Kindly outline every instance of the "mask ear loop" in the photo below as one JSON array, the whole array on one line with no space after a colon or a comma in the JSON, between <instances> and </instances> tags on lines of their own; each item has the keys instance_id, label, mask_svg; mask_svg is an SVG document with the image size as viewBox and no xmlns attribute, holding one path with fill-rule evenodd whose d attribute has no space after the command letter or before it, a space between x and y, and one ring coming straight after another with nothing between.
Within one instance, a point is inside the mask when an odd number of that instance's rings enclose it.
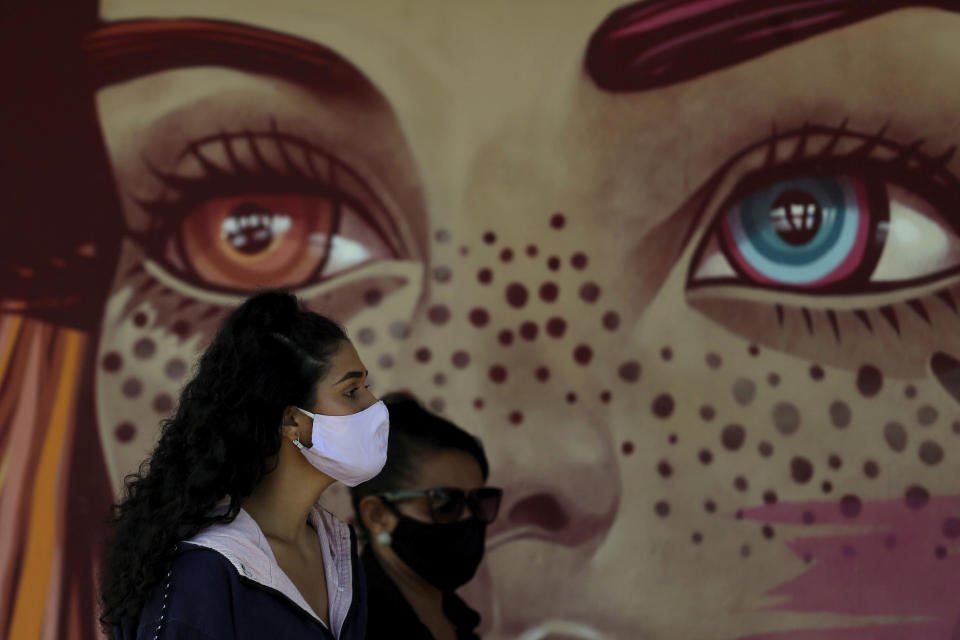
<instances>
[{"instance_id":1,"label":"mask ear loop","mask_svg":"<svg viewBox=\"0 0 960 640\"><path fill-rule=\"evenodd\" d=\"M298 434L295 439L292 441L295 446L301 451L305 449L304 445L300 442Z\"/></svg>"},{"instance_id":2,"label":"mask ear loop","mask_svg":"<svg viewBox=\"0 0 960 640\"><path fill-rule=\"evenodd\" d=\"M299 433L292 442L300 450L302 451L307 448L300 442L299 437ZM294 407L299 411L306 415L312 419L316 418L314 414L298 407Z\"/></svg>"}]
</instances>

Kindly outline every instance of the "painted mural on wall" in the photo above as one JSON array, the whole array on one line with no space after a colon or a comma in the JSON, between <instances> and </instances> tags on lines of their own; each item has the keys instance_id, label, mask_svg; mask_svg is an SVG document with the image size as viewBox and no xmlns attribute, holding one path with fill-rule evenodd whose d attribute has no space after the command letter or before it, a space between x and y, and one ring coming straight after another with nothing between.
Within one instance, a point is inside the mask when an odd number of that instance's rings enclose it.
<instances>
[{"instance_id":1,"label":"painted mural on wall","mask_svg":"<svg viewBox=\"0 0 960 640\"><path fill-rule=\"evenodd\" d=\"M343 321L371 372L376 392L405 388L484 439L505 502L480 573L463 595L482 611L484 637L692 638L758 640L956 638L960 632L957 580L960 544L960 484L955 471L960 432L960 159L953 154L960 137L960 17L953 2L697 0L614 2L164 2L107 0L75 3L56 19L33 5L5 8L3 74L18 99L5 101L3 164L6 231L0 243L0 636L21 639L97 637L94 584L106 513L126 474L146 456L198 353L225 312L258 287L289 286L312 308ZM329 506L349 518L345 491L333 489Z\"/></svg>"}]
</instances>

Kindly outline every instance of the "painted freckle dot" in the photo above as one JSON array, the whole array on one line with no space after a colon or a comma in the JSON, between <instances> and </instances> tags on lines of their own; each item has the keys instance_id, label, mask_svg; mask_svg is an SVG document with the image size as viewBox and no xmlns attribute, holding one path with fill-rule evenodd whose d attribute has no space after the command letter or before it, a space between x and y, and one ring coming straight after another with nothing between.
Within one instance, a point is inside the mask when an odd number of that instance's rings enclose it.
<instances>
[{"instance_id":1,"label":"painted freckle dot","mask_svg":"<svg viewBox=\"0 0 960 640\"><path fill-rule=\"evenodd\" d=\"M669 361L672 359L673 355L672 349L669 347L663 347L660 352L661 359L665 361Z\"/></svg>"},{"instance_id":2,"label":"painted freckle dot","mask_svg":"<svg viewBox=\"0 0 960 640\"><path fill-rule=\"evenodd\" d=\"M770 524L765 524L761 530L763 537L767 539L771 539L776 535L773 528Z\"/></svg>"},{"instance_id":3,"label":"painted freckle dot","mask_svg":"<svg viewBox=\"0 0 960 640\"><path fill-rule=\"evenodd\" d=\"M634 444L630 441L624 441L621 446L621 450L624 455L631 455L634 450Z\"/></svg>"},{"instance_id":4,"label":"painted freckle dot","mask_svg":"<svg viewBox=\"0 0 960 640\"><path fill-rule=\"evenodd\" d=\"M867 397L873 397L879 392L883 384L883 373L876 367L869 364L865 364L860 367L857 374L856 385L861 394Z\"/></svg>"},{"instance_id":5,"label":"painted freckle dot","mask_svg":"<svg viewBox=\"0 0 960 640\"><path fill-rule=\"evenodd\" d=\"M600 297L600 287L595 283L591 282L587 282L580 287L579 294L581 299L588 303L594 303Z\"/></svg>"},{"instance_id":6,"label":"painted freckle dot","mask_svg":"<svg viewBox=\"0 0 960 640\"><path fill-rule=\"evenodd\" d=\"M702 541L702 534L699 532L694 532L691 537L692 542L695 544L700 544Z\"/></svg>"},{"instance_id":7,"label":"painted freckle dot","mask_svg":"<svg viewBox=\"0 0 960 640\"><path fill-rule=\"evenodd\" d=\"M884 541L884 546L889 549L895 549L898 543L896 536L892 535L888 535Z\"/></svg>"},{"instance_id":8,"label":"painted freckle dot","mask_svg":"<svg viewBox=\"0 0 960 640\"><path fill-rule=\"evenodd\" d=\"M755 344L751 344L748 348L748 353L749 355L754 357L758 356L760 351L758 346Z\"/></svg>"},{"instance_id":9,"label":"painted freckle dot","mask_svg":"<svg viewBox=\"0 0 960 640\"><path fill-rule=\"evenodd\" d=\"M912 385L907 385L904 390L904 394L906 398L911 399L915 397L917 392L915 387Z\"/></svg>"},{"instance_id":10,"label":"painted freckle dot","mask_svg":"<svg viewBox=\"0 0 960 640\"><path fill-rule=\"evenodd\" d=\"M775 373L769 373L767 377L767 381L770 386L774 387L778 386L780 382L780 378L779 374Z\"/></svg>"},{"instance_id":11,"label":"painted freckle dot","mask_svg":"<svg viewBox=\"0 0 960 640\"><path fill-rule=\"evenodd\" d=\"M487 325L489 321L489 314L484 308L474 308L469 313L469 320L475 327L481 328Z\"/></svg>"},{"instance_id":12,"label":"painted freckle dot","mask_svg":"<svg viewBox=\"0 0 960 640\"><path fill-rule=\"evenodd\" d=\"M147 324L148 318L146 314L142 312L136 312L133 317L133 322L136 327L143 327Z\"/></svg>"},{"instance_id":13,"label":"painted freckle dot","mask_svg":"<svg viewBox=\"0 0 960 640\"><path fill-rule=\"evenodd\" d=\"M141 338L135 342L133 349L134 355L139 358L144 359L150 358L156 352L156 346L153 340L149 338Z\"/></svg>"},{"instance_id":14,"label":"painted freckle dot","mask_svg":"<svg viewBox=\"0 0 960 640\"><path fill-rule=\"evenodd\" d=\"M719 369L722 365L722 358L718 354L714 353L708 353L705 357L705 361L708 367L709 368L714 370Z\"/></svg>"},{"instance_id":15,"label":"painted freckle dot","mask_svg":"<svg viewBox=\"0 0 960 640\"><path fill-rule=\"evenodd\" d=\"M445 375L441 372L436 372L433 377L433 383L437 386L442 386L446 383L447 379Z\"/></svg>"},{"instance_id":16,"label":"painted freckle dot","mask_svg":"<svg viewBox=\"0 0 960 640\"><path fill-rule=\"evenodd\" d=\"M840 511L843 516L849 518L854 518L858 516L862 509L862 502L858 496L850 494L848 494L841 497L839 505Z\"/></svg>"},{"instance_id":17,"label":"painted freckle dot","mask_svg":"<svg viewBox=\"0 0 960 640\"><path fill-rule=\"evenodd\" d=\"M565 216L561 213L556 213L551 216L550 221L550 226L554 229L558 230L564 228L566 221Z\"/></svg>"},{"instance_id":18,"label":"painted freckle dot","mask_svg":"<svg viewBox=\"0 0 960 640\"><path fill-rule=\"evenodd\" d=\"M481 410L484 406L485 403L483 399L478 397L474 399L473 403L473 407L478 410Z\"/></svg>"},{"instance_id":19,"label":"painted freckle dot","mask_svg":"<svg viewBox=\"0 0 960 640\"><path fill-rule=\"evenodd\" d=\"M610 391L604 389L599 396L602 403L608 403L612 400L612 395Z\"/></svg>"},{"instance_id":20,"label":"painted freckle dot","mask_svg":"<svg viewBox=\"0 0 960 640\"><path fill-rule=\"evenodd\" d=\"M505 263L511 262L514 255L512 249L508 248L504 248L500 254L500 260Z\"/></svg>"},{"instance_id":21,"label":"painted freckle dot","mask_svg":"<svg viewBox=\"0 0 960 640\"><path fill-rule=\"evenodd\" d=\"M505 346L509 346L513 343L514 337L513 331L506 329L502 329L498 334L498 341L501 345Z\"/></svg>"},{"instance_id":22,"label":"painted freckle dot","mask_svg":"<svg viewBox=\"0 0 960 640\"><path fill-rule=\"evenodd\" d=\"M520 425L523 421L523 416L522 412L518 411L511 411L508 417L510 423L514 425Z\"/></svg>"},{"instance_id":23,"label":"painted freckle dot","mask_svg":"<svg viewBox=\"0 0 960 640\"><path fill-rule=\"evenodd\" d=\"M912 485L905 491L905 502L908 507L912 509L920 509L926 506L930 499L930 495L926 488L918 485Z\"/></svg>"},{"instance_id":24,"label":"painted freckle dot","mask_svg":"<svg viewBox=\"0 0 960 640\"><path fill-rule=\"evenodd\" d=\"M515 282L509 284L506 288L505 293L506 299L509 305L515 308L522 308L526 303L529 296L528 291L524 285Z\"/></svg>"},{"instance_id":25,"label":"painted freckle dot","mask_svg":"<svg viewBox=\"0 0 960 640\"><path fill-rule=\"evenodd\" d=\"M122 422L115 428L114 433L115 438L118 442L125 443L130 442L136 434L136 428L129 422Z\"/></svg>"},{"instance_id":26,"label":"painted freckle dot","mask_svg":"<svg viewBox=\"0 0 960 640\"><path fill-rule=\"evenodd\" d=\"M163 393L156 396L153 401L152 405L155 411L159 413L164 414L170 411L174 405L172 397L168 394Z\"/></svg>"},{"instance_id":27,"label":"painted freckle dot","mask_svg":"<svg viewBox=\"0 0 960 640\"><path fill-rule=\"evenodd\" d=\"M956 421L954 421L952 425L952 431L956 434L960 434L960 420Z\"/></svg>"},{"instance_id":28,"label":"painted freckle dot","mask_svg":"<svg viewBox=\"0 0 960 640\"><path fill-rule=\"evenodd\" d=\"M805 458L797 456L792 459L790 464L791 470L791 476L795 482L802 484L809 482L813 475L813 466L811 462Z\"/></svg>"},{"instance_id":29,"label":"painted freckle dot","mask_svg":"<svg viewBox=\"0 0 960 640\"><path fill-rule=\"evenodd\" d=\"M561 262L559 257L555 256L548 257L547 264L548 268L552 271L556 271L560 268Z\"/></svg>"},{"instance_id":30,"label":"painted freckle dot","mask_svg":"<svg viewBox=\"0 0 960 640\"><path fill-rule=\"evenodd\" d=\"M488 376L493 382L498 384L502 383L506 380L507 376L507 372L506 368L500 365L493 365L488 371Z\"/></svg>"},{"instance_id":31,"label":"painted freckle dot","mask_svg":"<svg viewBox=\"0 0 960 640\"><path fill-rule=\"evenodd\" d=\"M402 340L408 338L410 333L408 323L401 321L394 321L389 328L389 332L392 337L398 340Z\"/></svg>"},{"instance_id":32,"label":"painted freckle dot","mask_svg":"<svg viewBox=\"0 0 960 640\"><path fill-rule=\"evenodd\" d=\"M582 252L578 252L573 254L571 258L571 264L575 269L580 270L585 269L588 263L588 259L586 255Z\"/></svg>"},{"instance_id":33,"label":"painted freckle dot","mask_svg":"<svg viewBox=\"0 0 960 640\"><path fill-rule=\"evenodd\" d=\"M742 406L748 405L754 398L756 390L756 386L754 382L745 378L739 378L734 381L731 392L736 402Z\"/></svg>"},{"instance_id":34,"label":"painted freckle dot","mask_svg":"<svg viewBox=\"0 0 960 640\"><path fill-rule=\"evenodd\" d=\"M942 531L944 536L950 539L960 538L960 518L954 517L949 517L944 520L942 527Z\"/></svg>"},{"instance_id":35,"label":"painted freckle dot","mask_svg":"<svg viewBox=\"0 0 960 640\"><path fill-rule=\"evenodd\" d=\"M615 331L619 327L620 321L619 315L614 311L607 311L602 318L602 323L605 329L611 331Z\"/></svg>"},{"instance_id":36,"label":"painted freckle dot","mask_svg":"<svg viewBox=\"0 0 960 640\"><path fill-rule=\"evenodd\" d=\"M526 255L530 257L535 257L538 253L538 249L536 245L531 244L526 246Z\"/></svg>"},{"instance_id":37,"label":"painted freckle dot","mask_svg":"<svg viewBox=\"0 0 960 640\"><path fill-rule=\"evenodd\" d=\"M828 493L832 492L833 488L833 484L828 480L825 480L821 485L821 489L824 493Z\"/></svg>"},{"instance_id":38,"label":"painted freckle dot","mask_svg":"<svg viewBox=\"0 0 960 640\"><path fill-rule=\"evenodd\" d=\"M721 433L721 441L724 448L730 451L736 451L740 449L744 443L746 436L746 432L743 426L738 424L731 424L724 427Z\"/></svg>"},{"instance_id":39,"label":"painted freckle dot","mask_svg":"<svg viewBox=\"0 0 960 640\"><path fill-rule=\"evenodd\" d=\"M577 395L573 392L569 392L565 394L565 399L568 404L572 404L576 403L577 399Z\"/></svg>"},{"instance_id":40,"label":"painted freckle dot","mask_svg":"<svg viewBox=\"0 0 960 640\"><path fill-rule=\"evenodd\" d=\"M485 285L489 284L493 279L493 273L491 269L487 268L481 268L477 273L477 279L480 284Z\"/></svg>"},{"instance_id":41,"label":"painted freckle dot","mask_svg":"<svg viewBox=\"0 0 960 640\"><path fill-rule=\"evenodd\" d=\"M863 472L866 477L871 479L876 478L879 474L879 466L875 461L871 460L866 460L863 465Z\"/></svg>"},{"instance_id":42,"label":"painted freckle dot","mask_svg":"<svg viewBox=\"0 0 960 640\"><path fill-rule=\"evenodd\" d=\"M428 312L428 317L431 323L438 325L444 325L449 319L451 314L449 308L441 304L431 306Z\"/></svg>"},{"instance_id":43,"label":"painted freckle dot","mask_svg":"<svg viewBox=\"0 0 960 640\"><path fill-rule=\"evenodd\" d=\"M431 410L437 413L442 413L445 408L445 402L442 398L438 397L433 397L429 402L429 406Z\"/></svg>"},{"instance_id":44,"label":"painted freckle dot","mask_svg":"<svg viewBox=\"0 0 960 640\"><path fill-rule=\"evenodd\" d=\"M668 502L664 501L658 501L655 506L655 511L658 516L662 517L666 517L670 512L670 506Z\"/></svg>"},{"instance_id":45,"label":"painted freckle dot","mask_svg":"<svg viewBox=\"0 0 960 640\"><path fill-rule=\"evenodd\" d=\"M710 451L706 449L702 449L698 454L698 458L702 464L707 465L711 463L713 459L713 455Z\"/></svg>"},{"instance_id":46,"label":"painted freckle dot","mask_svg":"<svg viewBox=\"0 0 960 640\"><path fill-rule=\"evenodd\" d=\"M823 379L825 374L823 368L818 365L812 365L809 370L810 377L814 380L819 381Z\"/></svg>"},{"instance_id":47,"label":"painted freckle dot","mask_svg":"<svg viewBox=\"0 0 960 640\"><path fill-rule=\"evenodd\" d=\"M839 455L835 454L831 454L828 458L828 464L831 469L837 470L841 468L842 464L842 460Z\"/></svg>"},{"instance_id":48,"label":"painted freckle dot","mask_svg":"<svg viewBox=\"0 0 960 640\"><path fill-rule=\"evenodd\" d=\"M550 317L545 324L545 328L548 335L553 338L560 338L565 334L566 328L566 322L563 318L557 317Z\"/></svg>"},{"instance_id":49,"label":"painted freckle dot","mask_svg":"<svg viewBox=\"0 0 960 640\"><path fill-rule=\"evenodd\" d=\"M899 453L905 451L907 444L907 433L904 427L899 422L891 421L884 426L884 438L891 450Z\"/></svg>"},{"instance_id":50,"label":"painted freckle dot","mask_svg":"<svg viewBox=\"0 0 960 640\"><path fill-rule=\"evenodd\" d=\"M678 435L673 433L669 435L668 440L669 444L674 445L676 445L678 441Z\"/></svg>"},{"instance_id":51,"label":"painted freckle dot","mask_svg":"<svg viewBox=\"0 0 960 640\"><path fill-rule=\"evenodd\" d=\"M388 369L392 368L395 362L393 357L389 354L382 354L379 358L378 362L380 367L383 369Z\"/></svg>"},{"instance_id":52,"label":"painted freckle dot","mask_svg":"<svg viewBox=\"0 0 960 640\"><path fill-rule=\"evenodd\" d=\"M591 361L593 354L592 350L589 346L581 344L574 349L573 355L574 361L581 365L586 365Z\"/></svg>"},{"instance_id":53,"label":"painted freckle dot","mask_svg":"<svg viewBox=\"0 0 960 640\"><path fill-rule=\"evenodd\" d=\"M468 366L470 362L470 356L466 351L462 350L457 350L452 354L451 359L453 366L459 369L462 369Z\"/></svg>"},{"instance_id":54,"label":"painted freckle dot","mask_svg":"<svg viewBox=\"0 0 960 640\"><path fill-rule=\"evenodd\" d=\"M944 456L944 452L939 444L931 440L928 440L921 443L919 450L919 459L925 464L933 466L940 463Z\"/></svg>"},{"instance_id":55,"label":"painted freckle dot","mask_svg":"<svg viewBox=\"0 0 960 640\"><path fill-rule=\"evenodd\" d=\"M740 550L740 555L745 558L749 557L751 553L751 549L750 549L749 545L743 545Z\"/></svg>"},{"instance_id":56,"label":"painted freckle dot","mask_svg":"<svg viewBox=\"0 0 960 640\"><path fill-rule=\"evenodd\" d=\"M432 354L429 348L425 347L419 347L415 352L415 359L420 363L426 363L431 360Z\"/></svg>"},{"instance_id":57,"label":"painted freckle dot","mask_svg":"<svg viewBox=\"0 0 960 640\"><path fill-rule=\"evenodd\" d=\"M938 558L945 558L947 555L947 550L945 546L940 545L935 548L935 556Z\"/></svg>"},{"instance_id":58,"label":"painted freckle dot","mask_svg":"<svg viewBox=\"0 0 960 640\"><path fill-rule=\"evenodd\" d=\"M920 424L924 426L928 426L934 424L938 418L938 411L933 407L929 405L922 405L917 411L917 419Z\"/></svg>"},{"instance_id":59,"label":"painted freckle dot","mask_svg":"<svg viewBox=\"0 0 960 640\"><path fill-rule=\"evenodd\" d=\"M815 517L812 511L804 511L801 517L801 521L805 524L813 524L815 521Z\"/></svg>"},{"instance_id":60,"label":"painted freckle dot","mask_svg":"<svg viewBox=\"0 0 960 640\"><path fill-rule=\"evenodd\" d=\"M187 365L185 361L179 358L173 358L166 363L164 371L167 377L172 380L177 380L183 377L187 370Z\"/></svg>"},{"instance_id":61,"label":"painted freckle dot","mask_svg":"<svg viewBox=\"0 0 960 640\"><path fill-rule=\"evenodd\" d=\"M484 243L488 244L492 244L496 242L496 235L493 231L488 231L483 234L482 238Z\"/></svg>"},{"instance_id":62,"label":"painted freckle dot","mask_svg":"<svg viewBox=\"0 0 960 640\"><path fill-rule=\"evenodd\" d=\"M773 445L766 441L761 441L758 445L758 450L759 454L763 457L769 457L773 454L774 450Z\"/></svg>"},{"instance_id":63,"label":"painted freckle dot","mask_svg":"<svg viewBox=\"0 0 960 640\"><path fill-rule=\"evenodd\" d=\"M434 280L439 283L445 283L451 280L452 276L452 272L449 267L443 266L442 265L434 268L433 273Z\"/></svg>"},{"instance_id":64,"label":"painted freckle dot","mask_svg":"<svg viewBox=\"0 0 960 640\"><path fill-rule=\"evenodd\" d=\"M704 503L704 509L709 513L714 513L716 510L716 503L712 500L706 500Z\"/></svg>"},{"instance_id":65,"label":"painted freckle dot","mask_svg":"<svg viewBox=\"0 0 960 640\"><path fill-rule=\"evenodd\" d=\"M773 504L777 503L778 499L777 494L772 490L768 490L763 493L763 500L765 504Z\"/></svg>"},{"instance_id":66,"label":"painted freckle dot","mask_svg":"<svg viewBox=\"0 0 960 640\"><path fill-rule=\"evenodd\" d=\"M546 367L542 366L535 369L535 376L538 381L543 382L547 381L550 376L550 370Z\"/></svg>"},{"instance_id":67,"label":"painted freckle dot","mask_svg":"<svg viewBox=\"0 0 960 640\"><path fill-rule=\"evenodd\" d=\"M742 492L747 490L748 487L748 483L745 477L741 476L737 476L734 480L734 485L735 489Z\"/></svg>"},{"instance_id":68,"label":"painted freckle dot","mask_svg":"<svg viewBox=\"0 0 960 640\"><path fill-rule=\"evenodd\" d=\"M434 234L435 240L440 243L444 243L450 240L450 232L445 229L437 229Z\"/></svg>"},{"instance_id":69,"label":"painted freckle dot","mask_svg":"<svg viewBox=\"0 0 960 640\"><path fill-rule=\"evenodd\" d=\"M372 289L365 292L364 296L364 300L367 305L373 307L379 305L382 300L382 293L378 290Z\"/></svg>"},{"instance_id":70,"label":"painted freckle dot","mask_svg":"<svg viewBox=\"0 0 960 640\"><path fill-rule=\"evenodd\" d=\"M459 252L461 256L465 256L469 255L470 251L469 247L465 246L461 246L459 249Z\"/></svg>"},{"instance_id":71,"label":"painted freckle dot","mask_svg":"<svg viewBox=\"0 0 960 640\"><path fill-rule=\"evenodd\" d=\"M533 322L529 321L522 323L519 329L519 334L524 340L529 341L536 339L538 332L538 326Z\"/></svg>"},{"instance_id":72,"label":"painted freckle dot","mask_svg":"<svg viewBox=\"0 0 960 640\"><path fill-rule=\"evenodd\" d=\"M109 372L117 372L123 365L123 360L121 355L116 352L109 352L104 357L102 361L102 367Z\"/></svg>"},{"instance_id":73,"label":"painted freckle dot","mask_svg":"<svg viewBox=\"0 0 960 640\"><path fill-rule=\"evenodd\" d=\"M657 466L657 471L660 476L664 478L668 478L672 475L673 471L672 466L666 460L661 460Z\"/></svg>"},{"instance_id":74,"label":"painted freckle dot","mask_svg":"<svg viewBox=\"0 0 960 640\"><path fill-rule=\"evenodd\" d=\"M375 340L375 333L373 329L368 327L364 327L359 330L357 334L357 338L360 343L366 345L372 344Z\"/></svg>"},{"instance_id":75,"label":"painted freckle dot","mask_svg":"<svg viewBox=\"0 0 960 640\"><path fill-rule=\"evenodd\" d=\"M852 414L848 405L844 401L836 400L829 405L829 414L831 422L836 428L841 429L846 428L850 423L852 418Z\"/></svg>"},{"instance_id":76,"label":"painted freckle dot","mask_svg":"<svg viewBox=\"0 0 960 640\"><path fill-rule=\"evenodd\" d=\"M669 417L673 413L675 405L674 400L670 394L662 393L655 398L652 404L652 410L653 414L660 418L665 419Z\"/></svg>"},{"instance_id":77,"label":"painted freckle dot","mask_svg":"<svg viewBox=\"0 0 960 640\"><path fill-rule=\"evenodd\" d=\"M778 402L773 409L773 420L776 430L783 435L788 436L793 434L800 428L801 418L799 411L796 406L788 402Z\"/></svg>"},{"instance_id":78,"label":"painted freckle dot","mask_svg":"<svg viewBox=\"0 0 960 640\"><path fill-rule=\"evenodd\" d=\"M558 286L552 282L544 282L539 289L539 297L545 302L553 302L557 299L559 292Z\"/></svg>"},{"instance_id":79,"label":"painted freckle dot","mask_svg":"<svg viewBox=\"0 0 960 640\"><path fill-rule=\"evenodd\" d=\"M132 398L136 398L141 394L143 387L141 381L137 378L129 378L122 384L122 392L125 397Z\"/></svg>"},{"instance_id":80,"label":"painted freckle dot","mask_svg":"<svg viewBox=\"0 0 960 640\"><path fill-rule=\"evenodd\" d=\"M716 414L715 409L709 405L705 405L700 408L699 413L701 417L704 421L711 421L715 418Z\"/></svg>"},{"instance_id":81,"label":"painted freckle dot","mask_svg":"<svg viewBox=\"0 0 960 640\"><path fill-rule=\"evenodd\" d=\"M634 360L630 360L621 364L618 369L618 375L624 381L632 383L637 381L641 374L641 367L638 361Z\"/></svg>"}]
</instances>

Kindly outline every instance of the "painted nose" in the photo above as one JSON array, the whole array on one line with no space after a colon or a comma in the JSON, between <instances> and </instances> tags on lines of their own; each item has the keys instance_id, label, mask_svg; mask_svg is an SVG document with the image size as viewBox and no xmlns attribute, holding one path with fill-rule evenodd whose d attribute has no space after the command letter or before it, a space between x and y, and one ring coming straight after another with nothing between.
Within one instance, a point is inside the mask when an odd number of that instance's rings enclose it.
<instances>
[{"instance_id":1,"label":"painted nose","mask_svg":"<svg viewBox=\"0 0 960 640\"><path fill-rule=\"evenodd\" d=\"M620 490L619 470L614 450L601 419L596 415L595 421L562 419L551 420L549 424L529 423L527 438L518 430L495 440L488 439L493 473L490 483L504 487L504 496L499 517L488 529L488 551L512 540L520 538L540 538L553 543L573 547L594 547L602 541L614 520L619 506ZM544 441L549 436L549 451L545 451Z\"/></svg>"}]
</instances>

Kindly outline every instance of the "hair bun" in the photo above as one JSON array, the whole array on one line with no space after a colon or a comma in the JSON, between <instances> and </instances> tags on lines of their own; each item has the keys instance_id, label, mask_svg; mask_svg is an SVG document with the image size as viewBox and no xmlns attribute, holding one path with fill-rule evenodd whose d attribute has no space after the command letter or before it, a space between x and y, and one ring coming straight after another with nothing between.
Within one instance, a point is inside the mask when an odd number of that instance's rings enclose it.
<instances>
[{"instance_id":1,"label":"hair bun","mask_svg":"<svg viewBox=\"0 0 960 640\"><path fill-rule=\"evenodd\" d=\"M295 295L285 290L267 290L250 297L239 307L232 314L235 324L235 328L239 330L250 329L260 332L276 332L282 334L286 334L300 312L299 302Z\"/></svg>"}]
</instances>

